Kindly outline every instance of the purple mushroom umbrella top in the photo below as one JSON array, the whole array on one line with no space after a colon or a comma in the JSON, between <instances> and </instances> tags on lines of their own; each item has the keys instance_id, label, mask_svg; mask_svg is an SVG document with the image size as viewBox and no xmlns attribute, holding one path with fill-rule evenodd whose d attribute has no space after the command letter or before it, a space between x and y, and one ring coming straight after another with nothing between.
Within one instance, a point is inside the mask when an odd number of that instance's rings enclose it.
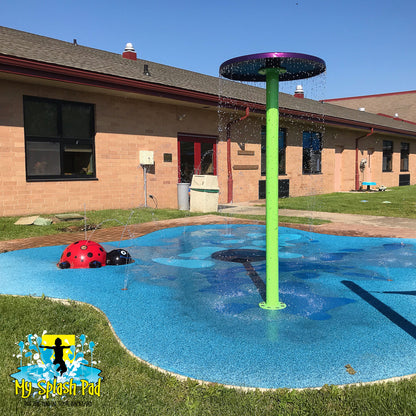
<instances>
[{"instance_id":1,"label":"purple mushroom umbrella top","mask_svg":"<svg viewBox=\"0 0 416 416\"><path fill-rule=\"evenodd\" d=\"M287 81L308 78L318 75L326 70L325 62L320 58L313 56L304 54L287 52L270 52L266 53L262 53L237 57L226 61L220 67L220 75L231 80L244 81L253 81L266 82L265 68L279 68L283 70L279 76L279 81Z\"/></svg>"}]
</instances>

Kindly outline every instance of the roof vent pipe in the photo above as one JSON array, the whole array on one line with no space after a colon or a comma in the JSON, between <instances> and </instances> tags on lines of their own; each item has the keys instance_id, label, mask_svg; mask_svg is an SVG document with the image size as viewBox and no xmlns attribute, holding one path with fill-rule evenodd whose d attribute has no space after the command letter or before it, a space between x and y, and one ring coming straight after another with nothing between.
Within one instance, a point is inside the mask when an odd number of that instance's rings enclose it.
<instances>
[{"instance_id":1,"label":"roof vent pipe","mask_svg":"<svg viewBox=\"0 0 416 416\"><path fill-rule=\"evenodd\" d=\"M125 47L124 51L122 55L125 58L132 60L137 60L137 55L133 46L132 43L127 43Z\"/></svg>"},{"instance_id":2,"label":"roof vent pipe","mask_svg":"<svg viewBox=\"0 0 416 416\"><path fill-rule=\"evenodd\" d=\"M300 98L304 98L304 91L302 85L297 85L294 95L295 97Z\"/></svg>"}]
</instances>

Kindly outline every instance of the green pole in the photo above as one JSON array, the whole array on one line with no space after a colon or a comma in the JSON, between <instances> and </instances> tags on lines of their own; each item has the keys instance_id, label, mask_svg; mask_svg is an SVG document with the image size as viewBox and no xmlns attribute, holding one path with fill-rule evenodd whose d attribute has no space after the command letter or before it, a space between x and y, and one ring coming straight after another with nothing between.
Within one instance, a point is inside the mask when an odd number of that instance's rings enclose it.
<instances>
[{"instance_id":1,"label":"green pole","mask_svg":"<svg viewBox=\"0 0 416 416\"><path fill-rule=\"evenodd\" d=\"M262 309L275 310L282 309L286 307L284 303L279 301L279 270L278 247L278 184L279 162L279 110L278 106L279 84L279 74L282 70L278 68L265 68L266 76L266 301L259 304Z\"/></svg>"}]
</instances>

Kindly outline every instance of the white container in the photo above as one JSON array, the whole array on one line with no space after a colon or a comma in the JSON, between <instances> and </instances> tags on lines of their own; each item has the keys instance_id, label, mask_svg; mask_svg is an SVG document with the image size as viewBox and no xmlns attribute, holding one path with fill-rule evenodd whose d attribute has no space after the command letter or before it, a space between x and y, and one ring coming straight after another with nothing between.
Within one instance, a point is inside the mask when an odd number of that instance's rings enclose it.
<instances>
[{"instance_id":1,"label":"white container","mask_svg":"<svg viewBox=\"0 0 416 416\"><path fill-rule=\"evenodd\" d=\"M177 185L177 189L178 209L181 210L190 210L189 191L190 184L188 183L178 183Z\"/></svg>"},{"instance_id":2,"label":"white container","mask_svg":"<svg viewBox=\"0 0 416 416\"><path fill-rule=\"evenodd\" d=\"M219 187L218 186L218 177L213 175L193 175L192 181L190 189L190 212L217 212L218 210Z\"/></svg>"}]
</instances>

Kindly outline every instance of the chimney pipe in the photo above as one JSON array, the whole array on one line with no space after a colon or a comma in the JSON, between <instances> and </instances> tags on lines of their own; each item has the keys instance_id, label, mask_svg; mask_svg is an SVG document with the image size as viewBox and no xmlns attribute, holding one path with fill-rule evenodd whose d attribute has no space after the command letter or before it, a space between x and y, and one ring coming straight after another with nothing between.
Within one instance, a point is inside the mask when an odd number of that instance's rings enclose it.
<instances>
[{"instance_id":1,"label":"chimney pipe","mask_svg":"<svg viewBox=\"0 0 416 416\"><path fill-rule=\"evenodd\" d=\"M137 55L133 46L132 43L127 43L125 47L124 51L122 55L124 58L132 60L137 60Z\"/></svg>"},{"instance_id":2,"label":"chimney pipe","mask_svg":"<svg viewBox=\"0 0 416 416\"><path fill-rule=\"evenodd\" d=\"M304 91L302 85L297 85L294 95L295 97L300 98L304 98Z\"/></svg>"}]
</instances>

